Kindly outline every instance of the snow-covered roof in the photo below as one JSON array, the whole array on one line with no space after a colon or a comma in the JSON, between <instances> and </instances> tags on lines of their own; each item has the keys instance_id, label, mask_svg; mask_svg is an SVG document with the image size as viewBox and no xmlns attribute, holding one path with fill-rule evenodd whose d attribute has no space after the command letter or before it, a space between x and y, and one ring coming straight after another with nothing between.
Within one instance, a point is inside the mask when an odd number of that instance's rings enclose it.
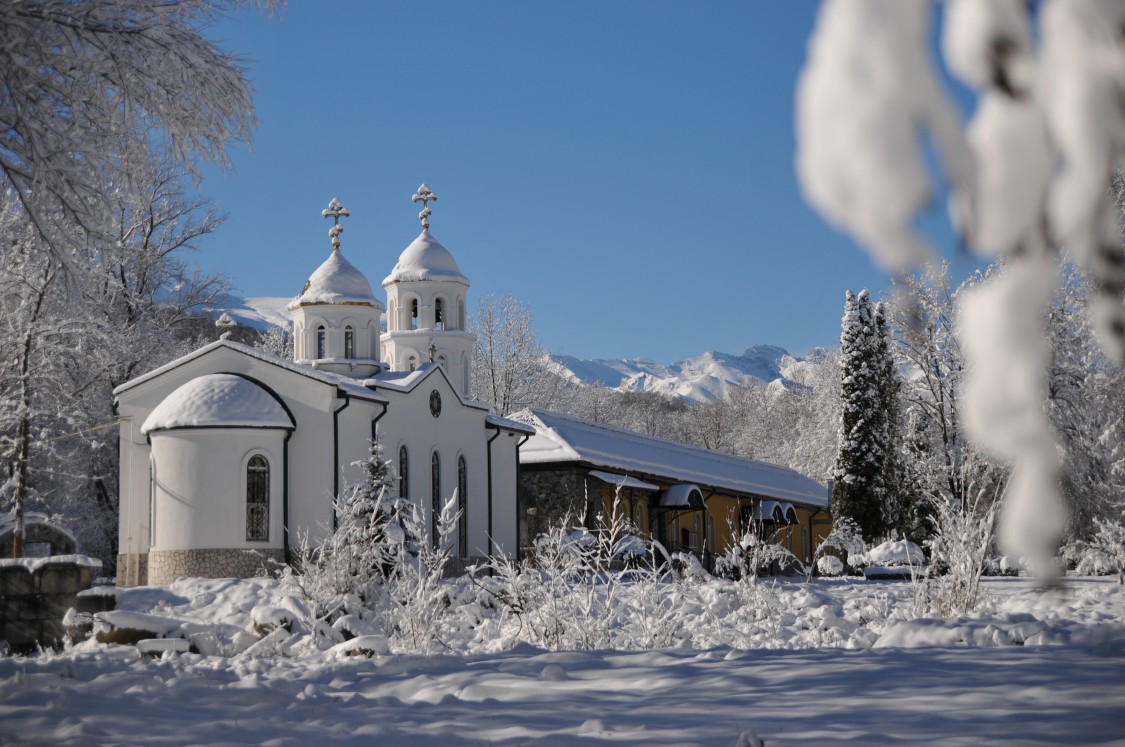
<instances>
[{"instance_id":1,"label":"snow-covered roof","mask_svg":"<svg viewBox=\"0 0 1125 747\"><path fill-rule=\"evenodd\" d=\"M704 509L704 502L701 489L697 485L684 483L680 483L671 486L658 497L657 506L668 508L681 508Z\"/></svg>"},{"instance_id":2,"label":"snow-covered roof","mask_svg":"<svg viewBox=\"0 0 1125 747\"><path fill-rule=\"evenodd\" d=\"M334 250L328 258L310 277L301 293L288 304L287 309L292 310L304 305L325 304L364 304L383 308L382 303L375 298L371 285L365 276L348 261L339 250Z\"/></svg>"},{"instance_id":3,"label":"snow-covered roof","mask_svg":"<svg viewBox=\"0 0 1125 747\"><path fill-rule=\"evenodd\" d=\"M182 357L118 386L113 392L115 397L126 391L158 377L167 372L218 349L224 347L320 382L334 386L345 391L348 395L378 402L386 402L386 398L366 387L362 382L350 377L326 371L321 371L278 356L265 350L229 340L218 340L202 347Z\"/></svg>"},{"instance_id":4,"label":"snow-covered roof","mask_svg":"<svg viewBox=\"0 0 1125 747\"><path fill-rule=\"evenodd\" d=\"M382 283L384 287L401 281L451 281L469 285L468 278L462 274L455 260L448 250L432 236L428 229L424 229L420 235L403 251L391 273Z\"/></svg>"},{"instance_id":5,"label":"snow-covered roof","mask_svg":"<svg viewBox=\"0 0 1125 747\"><path fill-rule=\"evenodd\" d=\"M71 540L77 543L77 538L70 529L42 512L29 511L25 511L24 516L24 525L39 524L49 526L68 537ZM10 528L14 526L16 518L14 509L6 513L0 515L0 534L7 532Z\"/></svg>"},{"instance_id":6,"label":"snow-covered roof","mask_svg":"<svg viewBox=\"0 0 1125 747\"><path fill-rule=\"evenodd\" d=\"M180 386L165 398L150 414L142 426L141 432L146 435L152 431L188 427L240 427L293 428L296 424L274 396L260 386L241 376L220 373L200 376Z\"/></svg>"},{"instance_id":7,"label":"snow-covered roof","mask_svg":"<svg viewBox=\"0 0 1125 747\"><path fill-rule=\"evenodd\" d=\"M582 462L592 466L632 472L646 477L681 483L693 483L702 487L792 501L807 506L827 507L829 503L826 487L788 468L655 438L630 431L592 423L568 416L538 409L526 409L509 417L536 427L537 432L520 450L520 462L525 465Z\"/></svg>"},{"instance_id":8,"label":"snow-covered roof","mask_svg":"<svg viewBox=\"0 0 1125 747\"><path fill-rule=\"evenodd\" d=\"M588 474L592 477L621 488L630 488L651 491L660 491L660 486L642 481L630 476L614 474L596 470L591 470Z\"/></svg>"}]
</instances>

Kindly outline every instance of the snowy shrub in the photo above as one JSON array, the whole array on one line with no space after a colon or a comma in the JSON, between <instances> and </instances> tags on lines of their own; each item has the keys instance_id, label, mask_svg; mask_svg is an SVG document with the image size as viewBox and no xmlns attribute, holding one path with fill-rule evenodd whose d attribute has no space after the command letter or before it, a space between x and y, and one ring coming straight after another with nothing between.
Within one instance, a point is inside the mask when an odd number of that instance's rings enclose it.
<instances>
[{"instance_id":1,"label":"snowy shrub","mask_svg":"<svg viewBox=\"0 0 1125 747\"><path fill-rule=\"evenodd\" d=\"M1064 550L1064 556L1073 566L1078 575L1106 575L1117 574L1118 584L1125 584L1125 526L1119 520L1097 518L1093 519L1097 531L1089 541L1071 543Z\"/></svg>"},{"instance_id":2,"label":"snowy shrub","mask_svg":"<svg viewBox=\"0 0 1125 747\"><path fill-rule=\"evenodd\" d=\"M844 570L844 563L837 557L830 555L826 555L819 558L816 564L817 571L820 575L827 576L837 576L843 574Z\"/></svg>"},{"instance_id":3,"label":"snowy shrub","mask_svg":"<svg viewBox=\"0 0 1125 747\"><path fill-rule=\"evenodd\" d=\"M971 611L976 608L980 600L980 580L988 564L988 554L992 545L995 514L995 504L985 509L980 506L982 496L965 506L938 498L932 500L934 532L928 543L931 550L931 568L922 585L920 603L927 605L930 611L944 616Z\"/></svg>"},{"instance_id":4,"label":"snowy shrub","mask_svg":"<svg viewBox=\"0 0 1125 747\"><path fill-rule=\"evenodd\" d=\"M852 555L850 561L854 565L875 565L892 567L901 566L921 566L925 564L925 556L921 548L914 543L906 540L895 540L885 542L857 556Z\"/></svg>"},{"instance_id":5,"label":"snowy shrub","mask_svg":"<svg viewBox=\"0 0 1125 747\"><path fill-rule=\"evenodd\" d=\"M722 577L755 581L759 575L765 575L776 569L783 570L788 567L803 568L799 560L787 548L763 538L766 533L760 525L752 526L724 554L716 558L716 570Z\"/></svg>"},{"instance_id":6,"label":"snowy shrub","mask_svg":"<svg viewBox=\"0 0 1125 747\"><path fill-rule=\"evenodd\" d=\"M845 554L847 566L857 567L864 552L865 546L860 528L854 520L848 517L837 518L831 531L819 544L815 549L812 556L812 561L806 568L806 578L810 581L814 568L820 570L820 562L832 557L826 554L828 550L833 549ZM838 575L844 570L842 561L840 570L826 575Z\"/></svg>"}]
</instances>

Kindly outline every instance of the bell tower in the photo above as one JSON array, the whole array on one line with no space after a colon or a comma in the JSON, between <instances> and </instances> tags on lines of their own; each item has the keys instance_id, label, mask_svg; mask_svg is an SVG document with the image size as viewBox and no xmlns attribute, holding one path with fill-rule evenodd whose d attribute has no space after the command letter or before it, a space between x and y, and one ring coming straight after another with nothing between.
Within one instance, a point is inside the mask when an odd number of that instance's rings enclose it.
<instances>
[{"instance_id":1,"label":"bell tower","mask_svg":"<svg viewBox=\"0 0 1125 747\"><path fill-rule=\"evenodd\" d=\"M341 219L351 214L336 197L328 205L321 217L333 219L334 223L328 232L333 247L330 256L311 276L300 293L286 306L294 318L294 358L296 362L355 378L369 378L380 372L380 317L385 307L375 296L368 279L345 258L340 250Z\"/></svg>"},{"instance_id":2,"label":"bell tower","mask_svg":"<svg viewBox=\"0 0 1125 747\"><path fill-rule=\"evenodd\" d=\"M383 353L386 364L392 371L409 371L430 362L440 365L455 388L468 398L471 391L471 358L475 336L466 331L466 294L470 284L447 249L431 235L429 220L432 213L429 203L437 200L437 195L423 183L411 199L424 205L418 216L422 226L422 233L403 251L391 273L382 283L387 292L387 331L382 335Z\"/></svg>"}]
</instances>

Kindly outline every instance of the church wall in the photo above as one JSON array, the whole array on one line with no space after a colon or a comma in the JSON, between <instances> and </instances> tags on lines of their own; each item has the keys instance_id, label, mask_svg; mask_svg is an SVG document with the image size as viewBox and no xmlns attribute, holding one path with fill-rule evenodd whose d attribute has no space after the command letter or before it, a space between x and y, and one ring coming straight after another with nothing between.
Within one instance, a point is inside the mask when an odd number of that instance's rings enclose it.
<instances>
[{"instance_id":1,"label":"church wall","mask_svg":"<svg viewBox=\"0 0 1125 747\"><path fill-rule=\"evenodd\" d=\"M124 421L121 426L121 469L120 556L126 573L119 575L119 584L146 583L147 553L149 549L150 462L148 440L139 430L148 414L169 394L182 384L206 373L237 372L255 379L271 389L287 403L297 425L289 444L289 520L291 546L298 544L298 533L307 530L312 538L320 537L323 526L331 527L333 478L337 471L333 450L333 412L344 403L336 397L336 387L301 375L230 349L218 348L208 354L192 360L119 394L119 412ZM370 422L382 406L353 398L348 410L363 411L365 434L370 434ZM279 460L277 471L270 473L280 487L283 476ZM365 435L364 441L355 448L364 450L360 456L349 458L349 462L366 455Z\"/></svg>"},{"instance_id":2,"label":"church wall","mask_svg":"<svg viewBox=\"0 0 1125 747\"><path fill-rule=\"evenodd\" d=\"M153 550L238 549L283 549L282 495L284 486L283 461L284 431L260 429L207 429L166 430L152 434L152 450L155 467L154 537ZM247 540L246 467L252 455L263 455L269 466L269 520L267 541Z\"/></svg>"},{"instance_id":3,"label":"church wall","mask_svg":"<svg viewBox=\"0 0 1125 747\"><path fill-rule=\"evenodd\" d=\"M486 410L462 405L443 375L435 371L410 391L380 390L390 400L387 415L379 421L378 430L385 458L391 461L397 474L399 448L405 445L408 451L408 497L422 508L429 527L432 513L431 477L431 457L435 450L439 455L441 494L442 504L451 497L458 481L458 456L466 458L468 485L468 556L475 557L486 554L488 546L488 484L487 439L493 434L485 428ZM514 525L514 474L505 476L493 473L493 535L499 541L498 530L506 539L512 532L502 528L505 521ZM441 413L435 418L430 412L430 393L437 390L442 401ZM501 463L494 459L494 468ZM513 545L504 544L506 550Z\"/></svg>"},{"instance_id":4,"label":"church wall","mask_svg":"<svg viewBox=\"0 0 1125 747\"><path fill-rule=\"evenodd\" d=\"M502 550L509 556L515 555L519 545L517 513L518 473L518 463L517 446L522 438L521 434L505 431L492 442L492 455L494 491L493 508L493 536L497 554ZM495 431L490 431L489 436L493 435Z\"/></svg>"}]
</instances>

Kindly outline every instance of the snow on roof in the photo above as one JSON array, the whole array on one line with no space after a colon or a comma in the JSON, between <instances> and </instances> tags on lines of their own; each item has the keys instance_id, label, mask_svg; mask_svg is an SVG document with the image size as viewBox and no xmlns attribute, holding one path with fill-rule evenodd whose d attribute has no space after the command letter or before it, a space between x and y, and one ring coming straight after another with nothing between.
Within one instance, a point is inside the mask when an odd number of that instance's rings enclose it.
<instances>
[{"instance_id":1,"label":"snow on roof","mask_svg":"<svg viewBox=\"0 0 1125 747\"><path fill-rule=\"evenodd\" d=\"M24 521L25 525L40 524L48 526L63 534L76 543L77 543L77 538L69 528L43 513L32 511L25 511L24 516ZM0 534L4 533L15 524L16 518L14 508L6 513L0 515Z\"/></svg>"},{"instance_id":2,"label":"snow on roof","mask_svg":"<svg viewBox=\"0 0 1125 747\"><path fill-rule=\"evenodd\" d=\"M495 415L490 414L486 416L486 425L502 429L519 432L532 437L536 432L534 427L518 421Z\"/></svg>"},{"instance_id":3,"label":"snow on roof","mask_svg":"<svg viewBox=\"0 0 1125 747\"><path fill-rule=\"evenodd\" d=\"M455 260L448 250L432 236L428 229L424 229L420 235L403 251L391 273L381 284L385 287L396 282L409 281L451 281L469 285L469 281L461 272Z\"/></svg>"},{"instance_id":4,"label":"snow on roof","mask_svg":"<svg viewBox=\"0 0 1125 747\"><path fill-rule=\"evenodd\" d=\"M652 491L659 491L660 487L656 485L639 480L630 476L614 474L595 470L591 470L588 474L592 477L613 485L624 488L631 488Z\"/></svg>"},{"instance_id":5,"label":"snow on roof","mask_svg":"<svg viewBox=\"0 0 1125 747\"><path fill-rule=\"evenodd\" d=\"M365 304L382 308L382 303L375 298L372 288L366 277L347 260L339 250L334 250L328 258L310 277L301 293L288 304L287 309L294 310L302 305L323 304Z\"/></svg>"},{"instance_id":6,"label":"snow on roof","mask_svg":"<svg viewBox=\"0 0 1125 747\"><path fill-rule=\"evenodd\" d=\"M174 390L152 411L140 430L146 435L152 431L188 427L244 427L293 428L295 424L290 416L274 397L260 386L243 377L232 374L208 374L193 379Z\"/></svg>"},{"instance_id":7,"label":"snow on roof","mask_svg":"<svg viewBox=\"0 0 1125 747\"><path fill-rule=\"evenodd\" d=\"M689 483L734 492L788 500L808 506L828 507L829 503L826 487L788 468L646 436L642 434L585 421L565 415L537 409L526 409L509 417L536 427L537 433L520 449L520 464L547 464L581 461L596 466L635 472L671 481Z\"/></svg>"},{"instance_id":8,"label":"snow on roof","mask_svg":"<svg viewBox=\"0 0 1125 747\"><path fill-rule=\"evenodd\" d=\"M363 383L344 375L315 369L278 356L265 350L229 340L218 340L202 347L182 357L118 386L113 392L115 397L126 391L219 348L225 347L320 382L345 390L349 395L379 402L385 402L386 398L367 388Z\"/></svg>"},{"instance_id":9,"label":"snow on roof","mask_svg":"<svg viewBox=\"0 0 1125 747\"><path fill-rule=\"evenodd\" d=\"M697 485L682 483L673 485L661 494L657 502L657 506L669 508L681 508L704 509L704 502L701 489Z\"/></svg>"}]
</instances>

